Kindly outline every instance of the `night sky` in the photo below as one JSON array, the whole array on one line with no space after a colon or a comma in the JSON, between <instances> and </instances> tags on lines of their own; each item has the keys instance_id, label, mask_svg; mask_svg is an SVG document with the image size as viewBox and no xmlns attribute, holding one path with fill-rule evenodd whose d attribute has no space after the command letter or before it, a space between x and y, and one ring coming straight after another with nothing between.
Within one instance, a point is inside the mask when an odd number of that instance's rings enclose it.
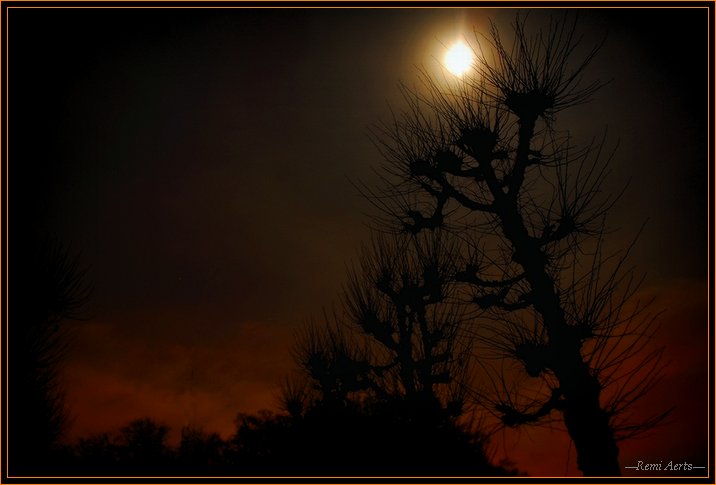
<instances>
[{"instance_id":1,"label":"night sky","mask_svg":"<svg viewBox=\"0 0 716 485\"><path fill-rule=\"evenodd\" d=\"M56 237L78 254L94 289L81 321L68 323L70 347L62 380L73 421L69 438L117 428L135 417L150 416L178 430L189 424L230 435L236 413L276 408L280 381L294 368L288 352L296 329L335 304L375 209L354 189L354 183L376 184L380 156L369 136L370 128L402 105L397 83L416 84L416 67L435 70L447 44L486 30L488 16L505 27L516 11L508 9L160 9L10 9L8 13L8 230L10 287L24 248L37 237ZM625 246L647 221L630 262L646 275L640 297L656 296L668 364L663 382L643 404L645 408L676 407L668 422L646 439L621 444L622 466L642 457L707 463L707 397L707 9L593 9L580 12L586 44L608 37L587 76L609 82L591 103L564 113L557 121L582 141L607 132L607 146L618 146L607 188L617 191L629 180L628 190L611 213L610 247ZM497 435L493 451L531 474L576 474L574 449L569 456L567 434L541 428ZM539 25L551 11L533 10L529 19Z\"/></svg>"}]
</instances>

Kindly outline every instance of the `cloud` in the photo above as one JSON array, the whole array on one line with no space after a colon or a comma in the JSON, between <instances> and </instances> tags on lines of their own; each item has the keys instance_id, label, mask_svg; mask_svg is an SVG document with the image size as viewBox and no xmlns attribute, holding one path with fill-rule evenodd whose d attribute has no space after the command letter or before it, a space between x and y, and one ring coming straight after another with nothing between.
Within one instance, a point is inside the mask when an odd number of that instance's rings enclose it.
<instances>
[{"instance_id":1,"label":"cloud","mask_svg":"<svg viewBox=\"0 0 716 485\"><path fill-rule=\"evenodd\" d=\"M282 377L289 372L292 365L288 356L291 334L283 326L258 323L240 323L218 339L210 338L190 342L168 339L149 339L124 332L121 325L87 322L75 328L72 350L65 368L64 378L68 404L73 418L70 439L94 433L116 429L133 419L146 416L169 425L173 430L172 437L176 438L181 427L187 425L198 426L227 435L233 431L233 420L238 412L254 412L260 409L276 407L276 398Z\"/></svg>"}]
</instances>

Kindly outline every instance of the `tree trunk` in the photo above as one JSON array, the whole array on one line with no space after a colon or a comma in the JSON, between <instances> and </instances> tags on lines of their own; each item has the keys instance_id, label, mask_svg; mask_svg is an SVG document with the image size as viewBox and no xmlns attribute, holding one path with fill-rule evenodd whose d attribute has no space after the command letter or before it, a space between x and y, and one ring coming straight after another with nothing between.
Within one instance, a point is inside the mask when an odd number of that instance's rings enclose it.
<instances>
[{"instance_id":1,"label":"tree trunk","mask_svg":"<svg viewBox=\"0 0 716 485\"><path fill-rule=\"evenodd\" d=\"M596 378L590 375L587 365L581 362L574 377L575 382L567 385L562 384L565 402L564 419L568 432L575 445L578 466L585 476L617 476L621 475L618 458L619 451L609 421L609 415L599 406L600 386Z\"/></svg>"},{"instance_id":2,"label":"tree trunk","mask_svg":"<svg viewBox=\"0 0 716 485\"><path fill-rule=\"evenodd\" d=\"M551 358L550 367L559 381L563 399L565 425L576 449L578 466L585 476L617 476L621 474L618 459L618 449L609 421L608 413L601 408L600 399L601 386L581 356L581 342L566 322L553 279L547 272L547 259L537 241L530 236L514 202L505 204L500 214L504 234L512 243L514 251L513 260L524 268L526 280L530 283L533 306L541 315L548 335Z\"/></svg>"}]
</instances>

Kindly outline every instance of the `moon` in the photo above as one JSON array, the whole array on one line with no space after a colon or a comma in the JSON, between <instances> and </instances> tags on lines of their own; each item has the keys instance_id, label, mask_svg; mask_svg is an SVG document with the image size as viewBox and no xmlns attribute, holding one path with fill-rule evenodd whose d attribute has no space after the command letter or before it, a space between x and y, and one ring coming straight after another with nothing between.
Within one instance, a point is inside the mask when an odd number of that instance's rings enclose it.
<instances>
[{"instance_id":1,"label":"moon","mask_svg":"<svg viewBox=\"0 0 716 485\"><path fill-rule=\"evenodd\" d=\"M474 59L473 51L464 43L460 41L452 45L445 55L444 62L446 68L453 74L457 76L461 76L472 66Z\"/></svg>"}]
</instances>

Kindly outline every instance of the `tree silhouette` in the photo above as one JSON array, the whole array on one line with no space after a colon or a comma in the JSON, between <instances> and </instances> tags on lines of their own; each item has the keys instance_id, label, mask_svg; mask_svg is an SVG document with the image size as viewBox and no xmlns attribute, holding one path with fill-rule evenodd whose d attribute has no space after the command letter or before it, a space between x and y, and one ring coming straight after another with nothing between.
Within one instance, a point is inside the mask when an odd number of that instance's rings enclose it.
<instances>
[{"instance_id":1,"label":"tree silhouette","mask_svg":"<svg viewBox=\"0 0 716 485\"><path fill-rule=\"evenodd\" d=\"M294 419L293 429L298 431L305 447L327 458L336 473L393 475L418 474L443 475L504 475L508 471L491 465L485 452L486 435L457 421L463 415L469 356L465 333L461 332L462 318L455 291L455 247L443 240L439 230L429 235L375 234L371 244L363 248L358 264L351 272L343 297L344 309L325 319L324 325L309 325L299 337L293 356L304 373L304 382L286 382L283 398L284 408ZM306 436L309 432L312 437L308 446Z\"/></svg>"},{"instance_id":2,"label":"tree silhouette","mask_svg":"<svg viewBox=\"0 0 716 485\"><path fill-rule=\"evenodd\" d=\"M363 247L358 266L351 271L348 284L343 296L344 312L333 316L333 321L322 327L312 325L305 329L294 352L295 360L305 372L324 403L344 405L357 393L363 393L380 400L400 399L428 410L444 412L453 417L461 415L468 357L467 346L459 339L461 322L460 308L454 304L453 263L454 249L444 243L439 232L429 235L409 236L376 234L370 246ZM295 392L285 400L297 404L301 398Z\"/></svg>"},{"instance_id":3,"label":"tree silhouette","mask_svg":"<svg viewBox=\"0 0 716 485\"><path fill-rule=\"evenodd\" d=\"M198 441L204 441L198 431L182 431L182 440L178 449L170 448L167 442L169 428L147 417L133 420L116 432L105 432L82 438L71 448L63 469L70 475L154 475L174 473L181 471L187 472L204 471L204 462L207 458L206 449L202 449ZM205 440L207 444L217 437L210 437ZM191 446L186 441L192 441Z\"/></svg>"},{"instance_id":4,"label":"tree silhouette","mask_svg":"<svg viewBox=\"0 0 716 485\"><path fill-rule=\"evenodd\" d=\"M119 443L123 461L127 463L138 472L144 472L162 469L162 465L167 461L166 442L169 429L166 425L159 424L148 418L142 418L131 422L120 430Z\"/></svg>"},{"instance_id":5,"label":"tree silhouette","mask_svg":"<svg viewBox=\"0 0 716 485\"><path fill-rule=\"evenodd\" d=\"M177 456L180 467L187 474L203 474L210 473L212 470L217 471L225 464L224 450L225 444L221 438L217 433L207 433L200 429L191 427L184 427L181 431L181 438Z\"/></svg>"},{"instance_id":6,"label":"tree silhouette","mask_svg":"<svg viewBox=\"0 0 716 485\"><path fill-rule=\"evenodd\" d=\"M581 148L575 147L568 131L558 129L557 114L587 101L602 87L600 82L583 83L584 73L601 45L584 49L575 19L551 20L548 26L530 35L524 18L518 15L513 25L514 38L508 46L493 22L489 36L475 38L473 71L460 78L440 79L422 71L420 88L402 90L408 108L376 131L377 140L385 159L382 189L363 188L364 192L383 212L378 224L389 231L411 235L443 232L455 247L453 282L459 285L472 322L470 330L477 343L475 350L489 383L486 390L476 388L474 396L507 426L544 422L558 413L577 450L578 468L586 475L620 475L617 440L641 432L658 422L664 413L634 421L623 412L655 385L660 374L660 351L648 350L654 321L645 311L646 304L631 301L640 281L624 262L630 248L621 254L605 254L606 214L619 196L619 190L612 194L604 184L612 154L604 154L604 139ZM519 368L504 365L505 359L520 363Z\"/></svg>"},{"instance_id":7,"label":"tree silhouette","mask_svg":"<svg viewBox=\"0 0 716 485\"><path fill-rule=\"evenodd\" d=\"M10 273L13 283L10 293L8 363L8 405L11 418L8 424L9 456L8 470L14 474L45 473L57 466L57 455L59 440L68 422L68 414L64 405L64 397L58 381L65 349L62 321L77 318L79 310L87 298L89 291L77 258L57 241L45 240L25 248L26 257L21 266L11 266Z\"/></svg>"},{"instance_id":8,"label":"tree silhouette","mask_svg":"<svg viewBox=\"0 0 716 485\"><path fill-rule=\"evenodd\" d=\"M67 450L61 472L74 476L292 476L331 476L435 474L503 476L517 473L490 464L484 452L484 437L456 426L424 427L400 418L405 408L398 405L392 409L354 406L344 408L338 413L319 405L298 416L261 411L256 414L241 413L236 417L236 433L225 441L219 435L192 428L183 428L178 446L170 446L166 440L168 428L148 418L134 420L117 431L98 434L81 439Z\"/></svg>"},{"instance_id":9,"label":"tree silhouette","mask_svg":"<svg viewBox=\"0 0 716 485\"><path fill-rule=\"evenodd\" d=\"M74 463L69 463L67 467L76 474L87 474L96 475L109 474L115 472L119 472L119 455L115 441L109 433L105 432L82 438L80 438L74 447ZM73 465L77 469L73 470Z\"/></svg>"}]
</instances>

